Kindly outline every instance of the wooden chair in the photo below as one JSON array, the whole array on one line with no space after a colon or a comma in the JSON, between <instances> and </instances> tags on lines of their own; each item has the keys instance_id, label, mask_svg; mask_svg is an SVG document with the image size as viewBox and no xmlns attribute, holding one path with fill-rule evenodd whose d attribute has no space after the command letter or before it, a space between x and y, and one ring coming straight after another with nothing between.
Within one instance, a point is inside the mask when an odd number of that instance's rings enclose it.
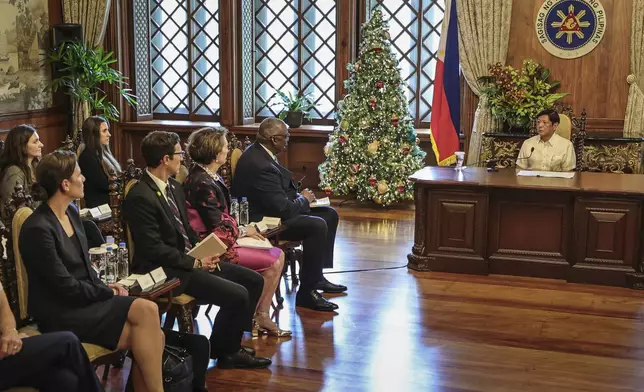
<instances>
[{"instance_id":1,"label":"wooden chair","mask_svg":"<svg viewBox=\"0 0 644 392\"><path fill-rule=\"evenodd\" d=\"M129 159L125 168L122 172L120 180L120 186L121 190L118 199L119 203L117 203L112 207L113 219L117 228L115 237L126 242L131 264L135 251L135 246L127 223L122 217L122 203L133 186L140 180L142 173L142 169L136 167L133 160ZM186 294L182 294L171 299L171 303L167 312L163 328L172 329L174 323L178 318L179 332L194 333L193 312L196 303L195 298ZM168 299L164 297L155 300L161 309L166 308Z\"/></svg>"},{"instance_id":2,"label":"wooden chair","mask_svg":"<svg viewBox=\"0 0 644 392\"><path fill-rule=\"evenodd\" d=\"M31 208L32 198L27 192L23 190L21 185L18 184L7 207L8 216L11 217L12 226L7 235L7 246L8 260L12 260L15 267L15 278L17 290L18 304L18 309L16 320L21 328L20 331L25 333L30 336L40 335L40 332L33 326L27 326L30 320L27 312L28 296L28 277L21 256L19 248L19 237L22 226L27 219L33 212ZM109 369L111 365L121 365L124 353L120 350L110 350L104 347L88 343L82 343L90 361L96 369L100 366L105 366L102 379L105 383L109 374Z\"/></svg>"}]
</instances>

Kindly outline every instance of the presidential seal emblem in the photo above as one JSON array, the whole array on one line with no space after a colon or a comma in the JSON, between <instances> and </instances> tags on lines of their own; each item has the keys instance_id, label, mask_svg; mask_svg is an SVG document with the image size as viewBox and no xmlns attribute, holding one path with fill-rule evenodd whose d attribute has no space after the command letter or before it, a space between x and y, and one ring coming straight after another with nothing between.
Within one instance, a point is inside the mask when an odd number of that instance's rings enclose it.
<instances>
[{"instance_id":1,"label":"presidential seal emblem","mask_svg":"<svg viewBox=\"0 0 644 392\"><path fill-rule=\"evenodd\" d=\"M592 51L600 42L604 35L606 27L606 15L603 7L599 0L545 0L538 11L535 26L538 40L547 51L557 57L568 59L577 58L585 55Z\"/></svg>"}]
</instances>

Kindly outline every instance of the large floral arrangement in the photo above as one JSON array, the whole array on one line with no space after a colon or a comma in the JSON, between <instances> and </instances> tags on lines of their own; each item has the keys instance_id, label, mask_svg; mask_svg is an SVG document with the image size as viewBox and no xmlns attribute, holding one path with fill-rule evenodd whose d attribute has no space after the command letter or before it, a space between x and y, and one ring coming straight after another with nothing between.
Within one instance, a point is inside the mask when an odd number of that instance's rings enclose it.
<instances>
[{"instance_id":1,"label":"large floral arrangement","mask_svg":"<svg viewBox=\"0 0 644 392\"><path fill-rule=\"evenodd\" d=\"M549 81L550 71L546 68L532 60L526 59L520 71L510 66L503 66L499 63L488 66L490 75L478 79L484 86L482 92L488 99L488 105L495 118L506 123L512 128L528 128L532 119L542 110L552 108L555 102L569 94L565 93L552 93L559 85L558 81Z\"/></svg>"}]
</instances>

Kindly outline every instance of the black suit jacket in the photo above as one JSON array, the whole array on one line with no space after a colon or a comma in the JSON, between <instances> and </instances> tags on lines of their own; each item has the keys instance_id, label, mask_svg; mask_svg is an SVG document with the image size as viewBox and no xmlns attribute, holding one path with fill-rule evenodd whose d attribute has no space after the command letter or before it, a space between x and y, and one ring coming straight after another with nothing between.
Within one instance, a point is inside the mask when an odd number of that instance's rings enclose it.
<instances>
[{"instance_id":1,"label":"black suit jacket","mask_svg":"<svg viewBox=\"0 0 644 392\"><path fill-rule=\"evenodd\" d=\"M131 232L134 246L133 264L132 268L134 273L145 273L162 266L168 277L177 277L181 279L180 291L184 289L194 264L194 258L186 254L184 250L185 244L177 222L172 213L170 207L161 192L146 171L142 176L140 181L132 187L123 204L124 210L124 216ZM196 244L198 240L187 219L186 204L182 187L175 179L171 178L167 182L177 204L185 230L192 244Z\"/></svg>"},{"instance_id":2,"label":"black suit jacket","mask_svg":"<svg viewBox=\"0 0 644 392\"><path fill-rule=\"evenodd\" d=\"M280 217L283 221L310 211L309 201L297 192L297 188L294 182L292 173L276 161L270 155L259 143L255 142L247 148L238 160L233 179L232 193L237 197L247 197L250 207L250 220L259 221L265 216Z\"/></svg>"},{"instance_id":3,"label":"black suit jacket","mask_svg":"<svg viewBox=\"0 0 644 392\"><path fill-rule=\"evenodd\" d=\"M91 154L87 149L83 150L78 158L78 163L82 173L86 179L84 186L84 194L85 204L87 208L93 208L105 204L109 204L109 179L103 168L99 159L95 154Z\"/></svg>"},{"instance_id":4,"label":"black suit jacket","mask_svg":"<svg viewBox=\"0 0 644 392\"><path fill-rule=\"evenodd\" d=\"M28 276L29 282L28 288L29 292L28 309L32 317L49 325L49 329L56 329L57 319L73 315L82 319L83 308L88 312L95 313L88 306L97 302L107 300L113 297L113 291L101 282L91 265L88 254L88 246L84 228L76 208L70 205L67 212L82 249L82 255L78 255L77 248L69 246L69 239L57 218L46 202L42 203L26 221L22 227L19 238L19 247Z\"/></svg>"}]
</instances>

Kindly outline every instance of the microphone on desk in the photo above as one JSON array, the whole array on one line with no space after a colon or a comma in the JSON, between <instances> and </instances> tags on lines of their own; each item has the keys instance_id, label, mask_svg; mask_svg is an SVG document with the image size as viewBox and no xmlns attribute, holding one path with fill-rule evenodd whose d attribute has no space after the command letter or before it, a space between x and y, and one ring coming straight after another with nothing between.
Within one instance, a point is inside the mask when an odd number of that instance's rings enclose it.
<instances>
[{"instance_id":1,"label":"microphone on desk","mask_svg":"<svg viewBox=\"0 0 644 392\"><path fill-rule=\"evenodd\" d=\"M526 157L517 158L517 160L522 159L529 159L532 155L535 149L535 147L531 147L529 155Z\"/></svg>"},{"instance_id":2,"label":"microphone on desk","mask_svg":"<svg viewBox=\"0 0 644 392\"><path fill-rule=\"evenodd\" d=\"M498 158L492 158L490 159L484 160L476 162L469 166L476 166L482 163L485 163L487 167L487 171L492 172L496 172L499 170L496 166L499 160ZM529 159L532 155L534 151L535 147L532 147L528 156L526 157L517 158L517 160L522 159Z\"/></svg>"}]
</instances>

